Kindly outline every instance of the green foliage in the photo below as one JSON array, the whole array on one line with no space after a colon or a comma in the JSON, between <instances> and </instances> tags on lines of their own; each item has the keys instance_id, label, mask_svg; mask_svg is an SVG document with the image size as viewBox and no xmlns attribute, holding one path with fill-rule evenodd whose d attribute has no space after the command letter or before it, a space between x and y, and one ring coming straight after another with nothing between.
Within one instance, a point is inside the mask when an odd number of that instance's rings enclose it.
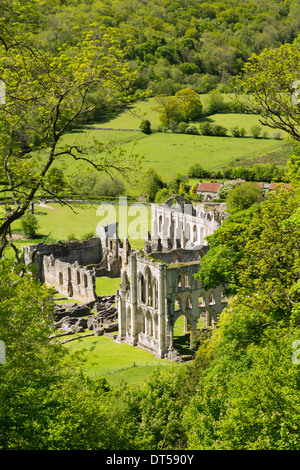
<instances>
[{"instance_id":1,"label":"green foliage","mask_svg":"<svg viewBox=\"0 0 300 470\"><path fill-rule=\"evenodd\" d=\"M202 135L211 136L223 136L221 137L227 136L227 129L223 126L215 124L208 122L204 122L200 124L200 130L202 134Z\"/></svg>"},{"instance_id":2,"label":"green foliage","mask_svg":"<svg viewBox=\"0 0 300 470\"><path fill-rule=\"evenodd\" d=\"M21 219L21 227L23 232L26 237L30 238L34 238L36 234L39 227L39 225L37 219L35 215L31 213L26 213Z\"/></svg>"},{"instance_id":3,"label":"green foliage","mask_svg":"<svg viewBox=\"0 0 300 470\"><path fill-rule=\"evenodd\" d=\"M241 128L241 129L237 126L233 127L235 128L231 128L231 130L233 137L244 137L246 132L245 129L246 128Z\"/></svg>"},{"instance_id":4,"label":"green foliage","mask_svg":"<svg viewBox=\"0 0 300 470\"><path fill-rule=\"evenodd\" d=\"M294 450L299 449L299 427L297 418L299 414L299 368L291 363L291 346L293 339L293 335L298 334L298 330L291 331L280 328L265 329L262 342L258 346L251 345L239 355L239 360L233 358L230 350L227 354L224 348L220 350L220 355L210 368L203 374L197 395L192 399L190 407L186 411L184 421L186 425L188 438L188 449L207 450Z\"/></svg>"},{"instance_id":5,"label":"green foliage","mask_svg":"<svg viewBox=\"0 0 300 470\"><path fill-rule=\"evenodd\" d=\"M242 183L237 185L228 193L226 201L226 210L230 213L237 211L244 210L248 208L255 203L259 201L262 195L262 189L255 183L248 182Z\"/></svg>"},{"instance_id":6,"label":"green foliage","mask_svg":"<svg viewBox=\"0 0 300 470\"><path fill-rule=\"evenodd\" d=\"M256 125L254 126L252 126L250 131L251 131L252 136L255 138L259 138L262 132L262 130L260 126Z\"/></svg>"},{"instance_id":7,"label":"green foliage","mask_svg":"<svg viewBox=\"0 0 300 470\"><path fill-rule=\"evenodd\" d=\"M300 77L298 73L300 62L299 37L291 44L287 43L278 48L266 49L258 55L254 54L244 68L243 74L236 82L236 99L245 110L261 115L260 123L273 129L285 131L289 135L296 141L300 141L299 124L300 107L293 99L293 83ZM255 137L257 137L258 128L255 132Z\"/></svg>"},{"instance_id":8,"label":"green foliage","mask_svg":"<svg viewBox=\"0 0 300 470\"><path fill-rule=\"evenodd\" d=\"M155 198L156 193L162 188L165 186L165 185L161 178L154 169L150 169L144 174L142 186L142 190L147 194L147 200L151 202L153 202Z\"/></svg>"},{"instance_id":9,"label":"green foliage","mask_svg":"<svg viewBox=\"0 0 300 470\"><path fill-rule=\"evenodd\" d=\"M142 120L142 121L139 127L140 127L141 131L146 134L148 135L151 134L152 130L151 129L151 125L150 121L146 119L147 120Z\"/></svg>"},{"instance_id":10,"label":"green foliage","mask_svg":"<svg viewBox=\"0 0 300 470\"><path fill-rule=\"evenodd\" d=\"M208 171L203 169L201 165L199 163L195 163L189 168L187 172L187 176L190 178L205 178L210 175Z\"/></svg>"},{"instance_id":11,"label":"green foliage","mask_svg":"<svg viewBox=\"0 0 300 470\"><path fill-rule=\"evenodd\" d=\"M169 126L173 123L180 124L178 123L187 122L200 118L202 114L202 106L199 95L194 91L188 88L178 91L174 96L158 95L154 98L157 104L155 108L159 113L159 118L162 124Z\"/></svg>"}]
</instances>

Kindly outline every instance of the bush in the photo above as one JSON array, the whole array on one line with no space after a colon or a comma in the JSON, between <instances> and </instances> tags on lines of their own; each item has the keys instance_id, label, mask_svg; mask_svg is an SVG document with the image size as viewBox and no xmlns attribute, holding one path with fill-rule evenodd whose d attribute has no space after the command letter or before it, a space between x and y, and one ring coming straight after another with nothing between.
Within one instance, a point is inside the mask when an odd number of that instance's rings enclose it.
<instances>
[{"instance_id":1,"label":"bush","mask_svg":"<svg viewBox=\"0 0 300 470\"><path fill-rule=\"evenodd\" d=\"M225 127L211 123L207 122L203 122L200 126L200 128L202 135L211 136L227 136L227 130Z\"/></svg>"},{"instance_id":2,"label":"bush","mask_svg":"<svg viewBox=\"0 0 300 470\"><path fill-rule=\"evenodd\" d=\"M145 119L147 120L142 120L142 121L139 127L142 132L146 134L151 134L152 132L151 128L151 124L149 120Z\"/></svg>"},{"instance_id":3,"label":"bush","mask_svg":"<svg viewBox=\"0 0 300 470\"><path fill-rule=\"evenodd\" d=\"M22 230L25 236L29 238L34 238L39 227L39 225L37 219L34 215L35 214L28 213L21 218L21 224Z\"/></svg>"},{"instance_id":4,"label":"bush","mask_svg":"<svg viewBox=\"0 0 300 470\"><path fill-rule=\"evenodd\" d=\"M250 131L252 136L256 139L259 138L262 132L262 130L260 126L259 125L256 125L252 126Z\"/></svg>"},{"instance_id":5,"label":"bush","mask_svg":"<svg viewBox=\"0 0 300 470\"><path fill-rule=\"evenodd\" d=\"M244 137L246 133L245 129L243 128L239 129L237 125L236 127L232 128L231 131L231 132L233 136L238 138L240 137Z\"/></svg>"}]
</instances>

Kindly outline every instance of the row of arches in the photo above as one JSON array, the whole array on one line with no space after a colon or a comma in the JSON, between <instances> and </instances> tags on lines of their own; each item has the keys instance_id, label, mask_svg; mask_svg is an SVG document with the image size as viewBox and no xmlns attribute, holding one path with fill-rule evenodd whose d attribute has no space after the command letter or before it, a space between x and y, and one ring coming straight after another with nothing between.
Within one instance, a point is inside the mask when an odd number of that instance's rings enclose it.
<instances>
[{"instance_id":1,"label":"row of arches","mask_svg":"<svg viewBox=\"0 0 300 470\"><path fill-rule=\"evenodd\" d=\"M177 224L175 219L171 216L166 218L167 223L166 225L162 215L159 215L158 222L158 234L161 238L165 238L169 237L172 241L175 235L178 240L180 240L184 237L185 241L188 242L189 241L195 243L202 244L204 239L204 227L196 223L186 221L186 219L179 221L179 225Z\"/></svg>"},{"instance_id":2,"label":"row of arches","mask_svg":"<svg viewBox=\"0 0 300 470\"><path fill-rule=\"evenodd\" d=\"M189 310L192 310L194 306L195 307L205 307L205 299L204 294L201 294L198 298L197 302L195 302L190 294L184 300L181 296L177 296L174 302L174 312ZM214 305L216 304L216 300L213 294L214 293L209 293L208 296L208 304L210 305Z\"/></svg>"},{"instance_id":3,"label":"row of arches","mask_svg":"<svg viewBox=\"0 0 300 470\"><path fill-rule=\"evenodd\" d=\"M137 323L137 331L147 336L153 337L154 340L158 340L159 322L157 313L152 313L148 310L144 311L140 307L137 311L136 321ZM126 333L130 338L132 325L131 320L131 309L132 308L128 307L126 313Z\"/></svg>"},{"instance_id":4,"label":"row of arches","mask_svg":"<svg viewBox=\"0 0 300 470\"><path fill-rule=\"evenodd\" d=\"M59 271L58 278L58 284L62 286L64 283L64 276L62 271ZM81 275L78 269L76 272L76 282L77 284L81 284ZM88 286L88 278L86 274L83 274L83 285L86 289ZM73 281L72 280L71 270L69 267L67 273L67 278L66 280L68 283Z\"/></svg>"},{"instance_id":5,"label":"row of arches","mask_svg":"<svg viewBox=\"0 0 300 470\"><path fill-rule=\"evenodd\" d=\"M152 275L149 267L147 265L144 275L140 272L138 275L138 298L139 302L152 307L158 308L158 282L156 278Z\"/></svg>"}]
</instances>

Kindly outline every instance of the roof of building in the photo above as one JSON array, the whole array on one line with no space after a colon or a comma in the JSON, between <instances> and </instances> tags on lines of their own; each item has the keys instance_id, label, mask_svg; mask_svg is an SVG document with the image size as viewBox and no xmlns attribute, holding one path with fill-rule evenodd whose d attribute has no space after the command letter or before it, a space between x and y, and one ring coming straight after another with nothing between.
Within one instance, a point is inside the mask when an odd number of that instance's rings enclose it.
<instances>
[{"instance_id":1,"label":"roof of building","mask_svg":"<svg viewBox=\"0 0 300 470\"><path fill-rule=\"evenodd\" d=\"M289 184L284 183L272 182L269 187L268 189L270 190L274 190L278 187L284 187L286 189L292 189L292 186Z\"/></svg>"},{"instance_id":2,"label":"roof of building","mask_svg":"<svg viewBox=\"0 0 300 470\"><path fill-rule=\"evenodd\" d=\"M208 192L217 193L218 190L222 185L219 183L200 182L198 186L197 191Z\"/></svg>"}]
</instances>

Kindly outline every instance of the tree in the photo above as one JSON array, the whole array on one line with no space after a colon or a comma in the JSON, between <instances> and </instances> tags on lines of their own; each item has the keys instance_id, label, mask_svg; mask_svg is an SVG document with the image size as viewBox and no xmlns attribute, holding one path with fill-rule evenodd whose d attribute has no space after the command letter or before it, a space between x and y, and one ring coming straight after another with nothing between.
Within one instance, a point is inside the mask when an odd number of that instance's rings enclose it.
<instances>
[{"instance_id":1,"label":"tree","mask_svg":"<svg viewBox=\"0 0 300 470\"><path fill-rule=\"evenodd\" d=\"M255 126L252 126L250 130L251 134L255 139L259 138L262 132L262 128L258 125L253 125Z\"/></svg>"},{"instance_id":2,"label":"tree","mask_svg":"<svg viewBox=\"0 0 300 470\"><path fill-rule=\"evenodd\" d=\"M188 88L185 88L175 93L175 102L177 103L179 115L182 119L178 120L181 121L186 122L198 119L202 116L202 104L199 95L195 91Z\"/></svg>"},{"instance_id":3,"label":"tree","mask_svg":"<svg viewBox=\"0 0 300 470\"><path fill-rule=\"evenodd\" d=\"M191 165L189 169L188 168L187 176L190 178L205 178L208 176L208 172L202 168L202 166L198 163L194 163L196 164Z\"/></svg>"},{"instance_id":4,"label":"tree","mask_svg":"<svg viewBox=\"0 0 300 470\"><path fill-rule=\"evenodd\" d=\"M35 237L37 230L39 226L37 218L31 213L26 213L21 219L21 226L25 236L31 239Z\"/></svg>"},{"instance_id":5,"label":"tree","mask_svg":"<svg viewBox=\"0 0 300 470\"><path fill-rule=\"evenodd\" d=\"M243 210L248 208L255 203L259 201L262 195L262 190L257 183L246 182L235 186L228 194L226 201L226 210L230 213L236 211Z\"/></svg>"},{"instance_id":6,"label":"tree","mask_svg":"<svg viewBox=\"0 0 300 470\"><path fill-rule=\"evenodd\" d=\"M218 90L212 90L208 93L207 97L206 112L211 115L212 114L221 113L228 110L227 104L225 102L223 94Z\"/></svg>"},{"instance_id":7,"label":"tree","mask_svg":"<svg viewBox=\"0 0 300 470\"><path fill-rule=\"evenodd\" d=\"M225 182L218 190L217 194L217 198L224 199L226 199L229 193L234 187L234 185L230 182Z\"/></svg>"},{"instance_id":8,"label":"tree","mask_svg":"<svg viewBox=\"0 0 300 470\"><path fill-rule=\"evenodd\" d=\"M243 128L239 129L238 126L233 127L235 128L231 128L231 130L233 137L238 137L236 138L243 137L244 137L246 133L245 128Z\"/></svg>"},{"instance_id":9,"label":"tree","mask_svg":"<svg viewBox=\"0 0 300 470\"><path fill-rule=\"evenodd\" d=\"M159 190L165 186L165 184L162 179L157 173L154 169L150 169L144 174L142 186L142 190L147 194L147 200L151 202L153 202L155 198L155 196L158 191Z\"/></svg>"},{"instance_id":10,"label":"tree","mask_svg":"<svg viewBox=\"0 0 300 470\"><path fill-rule=\"evenodd\" d=\"M151 124L149 120L142 120L142 121L139 127L140 127L141 131L146 134L151 134L152 132L151 128Z\"/></svg>"},{"instance_id":11,"label":"tree","mask_svg":"<svg viewBox=\"0 0 300 470\"><path fill-rule=\"evenodd\" d=\"M297 102L295 84L299 80L300 60L299 37L291 44L285 44L276 49L266 49L259 55L254 54L246 64L243 70L243 74L236 79L235 86L236 100L242 108L248 112L254 113L260 116L259 120L261 124L276 130L281 130L287 133L296 141L300 141L300 130L299 126L300 114L300 106Z\"/></svg>"},{"instance_id":12,"label":"tree","mask_svg":"<svg viewBox=\"0 0 300 470\"><path fill-rule=\"evenodd\" d=\"M1 79L6 85L6 103L0 107L1 124L0 129L0 177L5 186L0 192L8 194L15 204L0 226L0 257L7 243L7 237L12 223L24 215L30 204L39 195L39 191L53 195L45 178L51 167L63 157L74 159L90 165L98 171L105 172L113 177L118 173L128 179L130 174L134 182L134 174L139 167L140 158L133 154L127 156L125 152L96 141L89 150L81 144L70 146L61 143L62 136L73 126L80 124L80 119L96 107L109 108L118 108L127 101L134 75L129 71L129 66L123 59L124 55L110 31L97 30L85 32L80 43L65 51L62 47L54 57L49 53L39 52L38 45L22 45L21 24L18 33L20 39L8 48L2 47L0 59ZM88 95L96 90L101 90L101 100L96 105L90 103ZM39 139L39 148L36 147L36 135Z\"/></svg>"},{"instance_id":13,"label":"tree","mask_svg":"<svg viewBox=\"0 0 300 470\"><path fill-rule=\"evenodd\" d=\"M194 90L187 88L179 91L173 96L168 96L163 94L155 96L155 100L158 106L154 107L160 114L159 118L162 124L170 126L173 122L177 124L183 122L188 122L200 118L202 114L202 106L200 97Z\"/></svg>"}]
</instances>

